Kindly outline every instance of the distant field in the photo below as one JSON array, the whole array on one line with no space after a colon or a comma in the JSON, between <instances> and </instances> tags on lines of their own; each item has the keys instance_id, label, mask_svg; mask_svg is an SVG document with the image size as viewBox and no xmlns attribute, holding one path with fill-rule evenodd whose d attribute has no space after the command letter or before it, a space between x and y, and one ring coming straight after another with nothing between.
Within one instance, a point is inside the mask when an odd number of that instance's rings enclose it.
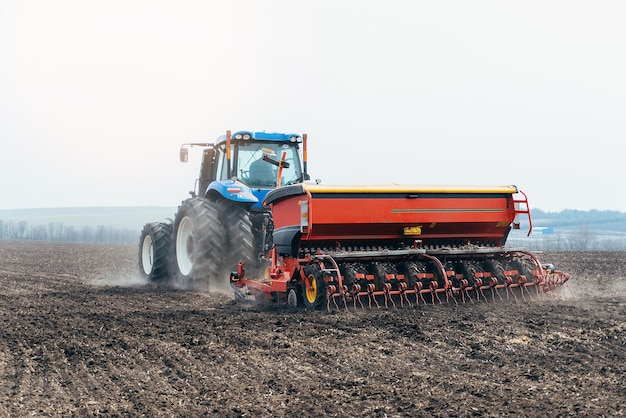
<instances>
[{"instance_id":1,"label":"distant field","mask_svg":"<svg viewBox=\"0 0 626 418\"><path fill-rule=\"evenodd\" d=\"M46 225L52 223L61 223L67 226L77 227L106 225L115 228L122 228L137 229L147 222L164 220L175 217L176 207L75 207L73 208L53 208L19 209L0 210L0 220L18 222L24 221L31 225Z\"/></svg>"}]
</instances>

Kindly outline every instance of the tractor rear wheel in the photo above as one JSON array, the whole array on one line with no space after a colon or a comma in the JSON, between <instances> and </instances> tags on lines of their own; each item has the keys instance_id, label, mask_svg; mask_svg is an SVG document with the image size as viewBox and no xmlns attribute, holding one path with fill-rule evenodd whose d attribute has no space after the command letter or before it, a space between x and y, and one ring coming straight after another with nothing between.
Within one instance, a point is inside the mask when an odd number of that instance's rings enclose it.
<instances>
[{"instance_id":1,"label":"tractor rear wheel","mask_svg":"<svg viewBox=\"0 0 626 418\"><path fill-rule=\"evenodd\" d=\"M304 273L307 279L309 286L304 282L302 284L302 295L305 307L308 309L315 310L320 309L324 304L326 300L326 291L324 283L323 272L318 264L311 264L304 269Z\"/></svg>"},{"instance_id":2,"label":"tractor rear wheel","mask_svg":"<svg viewBox=\"0 0 626 418\"><path fill-rule=\"evenodd\" d=\"M233 265L228 265L228 267L236 270L238 262L244 262L247 277L256 277L259 273L258 249L255 246L255 239L249 210L241 204L226 200L221 200L216 203L219 209L219 214L220 220L224 228L227 239L227 245L226 252L227 262Z\"/></svg>"},{"instance_id":3,"label":"tractor rear wheel","mask_svg":"<svg viewBox=\"0 0 626 418\"><path fill-rule=\"evenodd\" d=\"M175 217L173 234L174 246L172 269L177 284L185 286L196 285L207 285L220 282L222 273L226 282L227 275L223 273L225 251L226 247L225 232L220 220L217 206L212 202L204 198L194 197L182 202Z\"/></svg>"},{"instance_id":4,"label":"tractor rear wheel","mask_svg":"<svg viewBox=\"0 0 626 418\"><path fill-rule=\"evenodd\" d=\"M168 223L158 222L144 224L140 237L138 258L140 275L154 282L161 281L169 276L169 267L172 250L171 245L171 233L172 225Z\"/></svg>"}]
</instances>

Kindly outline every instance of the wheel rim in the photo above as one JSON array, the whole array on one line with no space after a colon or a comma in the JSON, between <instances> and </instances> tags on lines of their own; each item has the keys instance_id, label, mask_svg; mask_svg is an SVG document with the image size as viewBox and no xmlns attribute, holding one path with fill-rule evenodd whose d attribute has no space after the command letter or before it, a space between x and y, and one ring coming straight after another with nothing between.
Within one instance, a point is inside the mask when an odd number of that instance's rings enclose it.
<instances>
[{"instance_id":1,"label":"wheel rim","mask_svg":"<svg viewBox=\"0 0 626 418\"><path fill-rule=\"evenodd\" d=\"M191 271L193 266L193 224L190 218L186 216L181 221L179 224L176 240L176 255L177 263L180 273L187 276Z\"/></svg>"},{"instance_id":2,"label":"wheel rim","mask_svg":"<svg viewBox=\"0 0 626 418\"><path fill-rule=\"evenodd\" d=\"M317 295L317 283L315 277L312 275L308 275L308 279L310 286L307 286L305 290L305 295L308 302L312 304L316 301Z\"/></svg>"},{"instance_id":3,"label":"wheel rim","mask_svg":"<svg viewBox=\"0 0 626 418\"><path fill-rule=\"evenodd\" d=\"M152 237L147 234L143 241L142 246L142 255L141 253L142 268L145 274L148 275L152 272L153 266L153 259L154 253Z\"/></svg>"}]
</instances>

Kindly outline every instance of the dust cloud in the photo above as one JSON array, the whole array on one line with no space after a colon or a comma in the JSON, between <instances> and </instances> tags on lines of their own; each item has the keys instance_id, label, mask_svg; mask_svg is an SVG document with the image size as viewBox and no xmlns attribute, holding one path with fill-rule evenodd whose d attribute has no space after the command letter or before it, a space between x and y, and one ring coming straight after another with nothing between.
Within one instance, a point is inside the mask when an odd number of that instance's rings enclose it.
<instances>
[{"instance_id":1,"label":"dust cloud","mask_svg":"<svg viewBox=\"0 0 626 418\"><path fill-rule=\"evenodd\" d=\"M210 293L224 298L230 300L234 300L234 296L229 282L230 272L225 270L220 273L217 277L210 277L207 281L197 282L184 282L178 281L174 278L170 277L162 282L162 285L170 287L174 289L181 290L192 291L202 293Z\"/></svg>"},{"instance_id":2,"label":"dust cloud","mask_svg":"<svg viewBox=\"0 0 626 418\"><path fill-rule=\"evenodd\" d=\"M613 277L609 277L599 276L592 279L582 280L571 279L568 284L574 294L576 299L582 302L587 301L600 302L621 305L626 305L626 280L623 276Z\"/></svg>"},{"instance_id":3,"label":"dust cloud","mask_svg":"<svg viewBox=\"0 0 626 418\"><path fill-rule=\"evenodd\" d=\"M139 274L131 275L124 275L122 276L110 274L99 274L89 282L97 286L120 287L137 287L144 286L150 284L150 281L146 278L141 277Z\"/></svg>"}]
</instances>

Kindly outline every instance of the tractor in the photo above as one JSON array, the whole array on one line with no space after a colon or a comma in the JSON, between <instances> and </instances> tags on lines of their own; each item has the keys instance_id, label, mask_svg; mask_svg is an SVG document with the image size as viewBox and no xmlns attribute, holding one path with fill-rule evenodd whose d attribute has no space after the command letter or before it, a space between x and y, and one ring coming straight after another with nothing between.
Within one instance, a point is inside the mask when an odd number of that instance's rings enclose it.
<instances>
[{"instance_id":1,"label":"tractor","mask_svg":"<svg viewBox=\"0 0 626 418\"><path fill-rule=\"evenodd\" d=\"M243 261L251 271L262 271L266 253L272 248L273 221L269 207L263 204L264 198L269 191L278 187L300 183L308 179L306 156L307 135L245 131L227 132L212 143L184 143L180 149L180 162L188 162L189 148L202 147L202 160L199 176L189 197L181 202L173 221L145 223L141 233L139 247L139 270L141 275L151 281L161 281L170 280L182 286L202 286L219 277L226 277L234 262Z\"/></svg>"}]
</instances>

